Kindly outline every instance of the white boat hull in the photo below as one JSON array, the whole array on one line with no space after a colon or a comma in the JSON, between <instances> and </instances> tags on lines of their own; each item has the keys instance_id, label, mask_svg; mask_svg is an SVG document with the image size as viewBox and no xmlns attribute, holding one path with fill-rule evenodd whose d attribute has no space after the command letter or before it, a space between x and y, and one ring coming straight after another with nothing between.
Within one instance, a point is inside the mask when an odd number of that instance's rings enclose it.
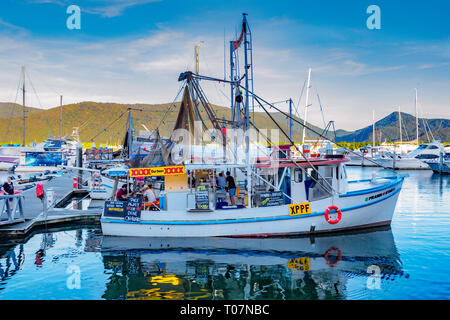
<instances>
[{"instance_id":1,"label":"white boat hull","mask_svg":"<svg viewBox=\"0 0 450 320\"><path fill-rule=\"evenodd\" d=\"M398 178L393 181L376 188L361 192L357 191L334 197L332 202L330 198L311 202L312 214L290 216L288 205L273 207L264 207L247 209L221 210L205 213L178 211L142 211L140 222L129 222L118 219L102 217L101 222L103 234L107 235L145 237L199 237L222 236L247 237L258 237L297 234L332 232L353 229L365 228L390 224L401 187L403 182L403 178ZM338 206L342 212L342 218L337 224L331 224L326 221L324 211L332 204Z\"/></svg>"},{"instance_id":2,"label":"white boat hull","mask_svg":"<svg viewBox=\"0 0 450 320\"><path fill-rule=\"evenodd\" d=\"M394 165L394 161L391 159L378 159L377 162L387 168L393 169L414 170L428 170L430 169L426 163L418 159L412 158L402 158L397 160L396 160Z\"/></svg>"}]
</instances>

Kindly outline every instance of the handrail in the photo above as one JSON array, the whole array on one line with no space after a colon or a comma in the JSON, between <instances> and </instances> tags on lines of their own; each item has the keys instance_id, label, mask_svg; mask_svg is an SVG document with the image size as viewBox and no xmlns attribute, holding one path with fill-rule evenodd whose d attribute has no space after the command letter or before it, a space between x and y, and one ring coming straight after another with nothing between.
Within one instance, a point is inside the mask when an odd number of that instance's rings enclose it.
<instances>
[{"instance_id":1,"label":"handrail","mask_svg":"<svg viewBox=\"0 0 450 320\"><path fill-rule=\"evenodd\" d=\"M9 224L11 223L22 222L25 220L23 211L23 207L24 195L20 194L16 194L14 195L0 195L0 225ZM7 217L6 221L2 217L3 213L6 213ZM16 217L17 213L20 216Z\"/></svg>"}]
</instances>

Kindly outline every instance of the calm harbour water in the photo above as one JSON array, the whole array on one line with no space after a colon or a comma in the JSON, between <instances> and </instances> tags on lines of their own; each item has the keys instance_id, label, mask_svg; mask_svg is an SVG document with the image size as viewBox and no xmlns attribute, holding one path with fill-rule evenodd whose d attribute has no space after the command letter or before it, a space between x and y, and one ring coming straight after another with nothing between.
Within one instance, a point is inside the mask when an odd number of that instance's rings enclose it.
<instances>
[{"instance_id":1,"label":"calm harbour water","mask_svg":"<svg viewBox=\"0 0 450 320\"><path fill-rule=\"evenodd\" d=\"M390 228L363 233L315 237L272 239L209 239L180 241L167 239L127 239L102 236L100 228L95 226L35 234L23 244L11 244L0 247L0 300L11 299L258 299L448 299L450 295L450 277L448 273L450 262L450 176L440 176L428 171L406 171L399 174L409 174L404 183ZM375 169L347 168L351 179L370 178L375 170L380 175L390 175L390 173ZM180 249L180 244L189 249Z\"/></svg>"}]
</instances>

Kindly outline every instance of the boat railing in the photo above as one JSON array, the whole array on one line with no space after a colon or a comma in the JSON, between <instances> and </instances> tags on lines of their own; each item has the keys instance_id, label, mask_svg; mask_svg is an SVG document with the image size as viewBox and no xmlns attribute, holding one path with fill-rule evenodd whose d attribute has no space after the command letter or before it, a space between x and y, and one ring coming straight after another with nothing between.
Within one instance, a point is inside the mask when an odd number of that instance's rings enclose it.
<instances>
[{"instance_id":1,"label":"boat railing","mask_svg":"<svg viewBox=\"0 0 450 320\"><path fill-rule=\"evenodd\" d=\"M20 194L16 194L14 195L0 195L0 225L3 225L17 223L25 221L23 210L24 196Z\"/></svg>"}]
</instances>

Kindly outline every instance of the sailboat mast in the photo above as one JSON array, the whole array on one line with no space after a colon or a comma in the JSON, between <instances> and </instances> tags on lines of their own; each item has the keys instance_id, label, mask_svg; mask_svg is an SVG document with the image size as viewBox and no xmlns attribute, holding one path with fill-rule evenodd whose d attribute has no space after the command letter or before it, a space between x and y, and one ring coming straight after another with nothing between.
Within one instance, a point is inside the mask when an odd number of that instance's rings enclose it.
<instances>
[{"instance_id":1,"label":"sailboat mast","mask_svg":"<svg viewBox=\"0 0 450 320\"><path fill-rule=\"evenodd\" d=\"M25 67L23 64L22 68L23 82L23 118L23 145L24 147L26 142L25 119L26 112L25 105Z\"/></svg>"},{"instance_id":2,"label":"sailboat mast","mask_svg":"<svg viewBox=\"0 0 450 320\"><path fill-rule=\"evenodd\" d=\"M400 140L400 144L402 144L402 125L401 114L400 105L399 107L399 124Z\"/></svg>"},{"instance_id":3,"label":"sailboat mast","mask_svg":"<svg viewBox=\"0 0 450 320\"><path fill-rule=\"evenodd\" d=\"M131 160L132 158L132 151L133 133L133 128L134 130L133 123L131 113L131 108L128 108L128 159Z\"/></svg>"},{"instance_id":4,"label":"sailboat mast","mask_svg":"<svg viewBox=\"0 0 450 320\"><path fill-rule=\"evenodd\" d=\"M373 145L372 145L374 148L375 144L375 114L373 109L373 127L372 125L373 129Z\"/></svg>"},{"instance_id":5,"label":"sailboat mast","mask_svg":"<svg viewBox=\"0 0 450 320\"><path fill-rule=\"evenodd\" d=\"M417 88L413 89L415 90L415 105L416 121L416 135L417 145L419 145L419 138L418 121L418 117L417 100Z\"/></svg>"},{"instance_id":6,"label":"sailboat mast","mask_svg":"<svg viewBox=\"0 0 450 320\"><path fill-rule=\"evenodd\" d=\"M310 82L311 72L311 68L309 68L308 72L308 76L306 92L306 97L304 115L304 122L302 138L302 146L305 142L306 126L307 116L307 112L309 96Z\"/></svg>"},{"instance_id":7,"label":"sailboat mast","mask_svg":"<svg viewBox=\"0 0 450 320\"><path fill-rule=\"evenodd\" d=\"M63 114L62 105L62 101L63 97L64 96L60 95L60 131L59 129L60 133L60 139L62 139L62 112Z\"/></svg>"}]
</instances>

